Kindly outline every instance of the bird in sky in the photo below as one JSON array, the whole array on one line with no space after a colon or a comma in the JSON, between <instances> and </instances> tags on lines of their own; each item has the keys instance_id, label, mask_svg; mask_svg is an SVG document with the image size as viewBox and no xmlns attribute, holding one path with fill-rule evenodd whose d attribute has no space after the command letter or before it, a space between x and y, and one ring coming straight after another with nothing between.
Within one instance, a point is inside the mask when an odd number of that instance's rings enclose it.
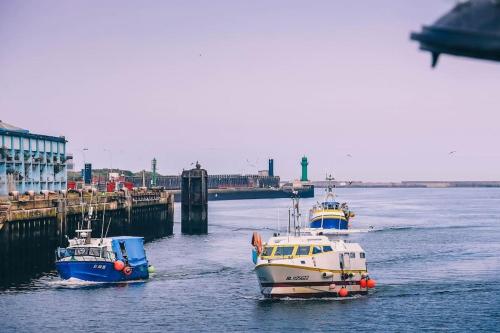
<instances>
[{"instance_id":1,"label":"bird in sky","mask_svg":"<svg viewBox=\"0 0 500 333\"><path fill-rule=\"evenodd\" d=\"M450 150L449 155L452 155L456 153L456 151L451 151Z\"/></svg>"},{"instance_id":2,"label":"bird in sky","mask_svg":"<svg viewBox=\"0 0 500 333\"><path fill-rule=\"evenodd\" d=\"M255 167L257 166L253 163L251 162L250 161L247 157L246 161L248 166Z\"/></svg>"},{"instance_id":3,"label":"bird in sky","mask_svg":"<svg viewBox=\"0 0 500 333\"><path fill-rule=\"evenodd\" d=\"M352 155L351 154L347 154L346 156L352 158Z\"/></svg>"}]
</instances>

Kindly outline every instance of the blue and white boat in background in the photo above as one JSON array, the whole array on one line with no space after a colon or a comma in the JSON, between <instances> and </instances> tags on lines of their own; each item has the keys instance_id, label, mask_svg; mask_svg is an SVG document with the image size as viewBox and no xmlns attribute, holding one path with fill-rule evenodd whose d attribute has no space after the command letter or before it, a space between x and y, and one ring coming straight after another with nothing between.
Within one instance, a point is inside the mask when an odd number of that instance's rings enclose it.
<instances>
[{"instance_id":1,"label":"blue and white boat in background","mask_svg":"<svg viewBox=\"0 0 500 333\"><path fill-rule=\"evenodd\" d=\"M132 280L141 280L148 279L150 267L146 255L142 237L123 236L106 238L101 235L101 238L91 238L92 230L90 226L92 214L92 209L90 209L87 219L87 228L76 230L76 237L69 240L69 245L65 248L58 248L56 251L56 268L62 279L67 279L74 278L85 281L98 282L120 282Z\"/></svg>"},{"instance_id":2,"label":"blue and white boat in background","mask_svg":"<svg viewBox=\"0 0 500 333\"><path fill-rule=\"evenodd\" d=\"M348 207L347 203L340 203L336 200L336 196L333 190L334 186L332 182L335 179L331 176L326 178L329 182L326 194L322 202L313 206L309 213L309 227L304 229L304 232L314 235L340 235L358 232L365 232L365 230L354 230L350 229L350 224L351 220L355 215Z\"/></svg>"}]
</instances>

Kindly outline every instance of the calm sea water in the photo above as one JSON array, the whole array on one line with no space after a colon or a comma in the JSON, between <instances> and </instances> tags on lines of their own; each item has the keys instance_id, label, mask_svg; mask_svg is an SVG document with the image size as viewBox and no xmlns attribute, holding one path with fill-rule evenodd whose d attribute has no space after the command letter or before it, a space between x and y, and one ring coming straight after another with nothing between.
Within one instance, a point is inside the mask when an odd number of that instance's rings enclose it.
<instances>
[{"instance_id":1,"label":"calm sea water","mask_svg":"<svg viewBox=\"0 0 500 333\"><path fill-rule=\"evenodd\" d=\"M185 236L180 234L180 223L174 226L174 236L157 240L146 245L147 254L158 271L149 282L120 285L82 285L75 283L63 283L53 274L47 274L26 284L0 291L0 332L101 332L122 330L151 332L198 331L357 331L500 331L500 189L344 189L338 191L340 201L347 201L357 214L352 227L365 228L373 225L378 231L347 237L360 243L365 249L371 276L377 280L378 286L372 295L348 299L268 300L261 297L252 264L250 241L252 231L258 230L266 240L277 228L280 215L282 228L290 201L286 199L209 202L209 234L202 236ZM302 200L303 213L314 203L314 199ZM176 221L180 221L179 210L176 206ZM323 196L318 189L316 201Z\"/></svg>"}]
</instances>

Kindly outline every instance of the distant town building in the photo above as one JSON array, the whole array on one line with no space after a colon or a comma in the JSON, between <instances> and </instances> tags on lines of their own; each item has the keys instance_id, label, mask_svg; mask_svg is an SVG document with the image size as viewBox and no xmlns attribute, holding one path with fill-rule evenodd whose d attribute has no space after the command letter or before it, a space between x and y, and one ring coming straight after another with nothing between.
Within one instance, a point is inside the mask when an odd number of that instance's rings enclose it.
<instances>
[{"instance_id":1,"label":"distant town building","mask_svg":"<svg viewBox=\"0 0 500 333\"><path fill-rule=\"evenodd\" d=\"M269 170L259 170L258 172L258 176L264 177L268 177L269 175Z\"/></svg>"},{"instance_id":2,"label":"distant town building","mask_svg":"<svg viewBox=\"0 0 500 333\"><path fill-rule=\"evenodd\" d=\"M66 164L67 171L74 171L75 169L73 157L73 155L68 153L66 156L67 161Z\"/></svg>"},{"instance_id":3,"label":"distant town building","mask_svg":"<svg viewBox=\"0 0 500 333\"><path fill-rule=\"evenodd\" d=\"M39 192L44 190L55 191L62 190L67 188L67 170L66 166L68 158L66 154L66 141L64 137L56 137L31 133L27 130L14 126L8 124L0 120L0 196L8 195L9 192L16 191L22 192L31 191Z\"/></svg>"}]
</instances>

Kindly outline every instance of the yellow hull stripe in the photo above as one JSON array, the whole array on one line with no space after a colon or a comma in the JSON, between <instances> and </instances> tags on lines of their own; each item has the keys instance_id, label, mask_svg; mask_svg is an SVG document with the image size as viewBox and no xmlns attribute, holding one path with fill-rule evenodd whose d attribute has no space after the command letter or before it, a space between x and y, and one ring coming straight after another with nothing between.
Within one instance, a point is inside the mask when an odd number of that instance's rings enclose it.
<instances>
[{"instance_id":1,"label":"yellow hull stripe","mask_svg":"<svg viewBox=\"0 0 500 333\"><path fill-rule=\"evenodd\" d=\"M283 264L263 263L265 264L260 264L255 267L255 269L268 266L271 267L276 267L293 268L307 270L312 271L323 272L340 273L344 272L345 273L365 273L368 271L364 270L334 270L318 268L300 266L298 265Z\"/></svg>"},{"instance_id":2,"label":"yellow hull stripe","mask_svg":"<svg viewBox=\"0 0 500 333\"><path fill-rule=\"evenodd\" d=\"M315 221L324 219L328 219L332 218L337 219L346 220L345 217L341 216L333 215L325 215L321 216L315 217L310 221Z\"/></svg>"}]
</instances>

